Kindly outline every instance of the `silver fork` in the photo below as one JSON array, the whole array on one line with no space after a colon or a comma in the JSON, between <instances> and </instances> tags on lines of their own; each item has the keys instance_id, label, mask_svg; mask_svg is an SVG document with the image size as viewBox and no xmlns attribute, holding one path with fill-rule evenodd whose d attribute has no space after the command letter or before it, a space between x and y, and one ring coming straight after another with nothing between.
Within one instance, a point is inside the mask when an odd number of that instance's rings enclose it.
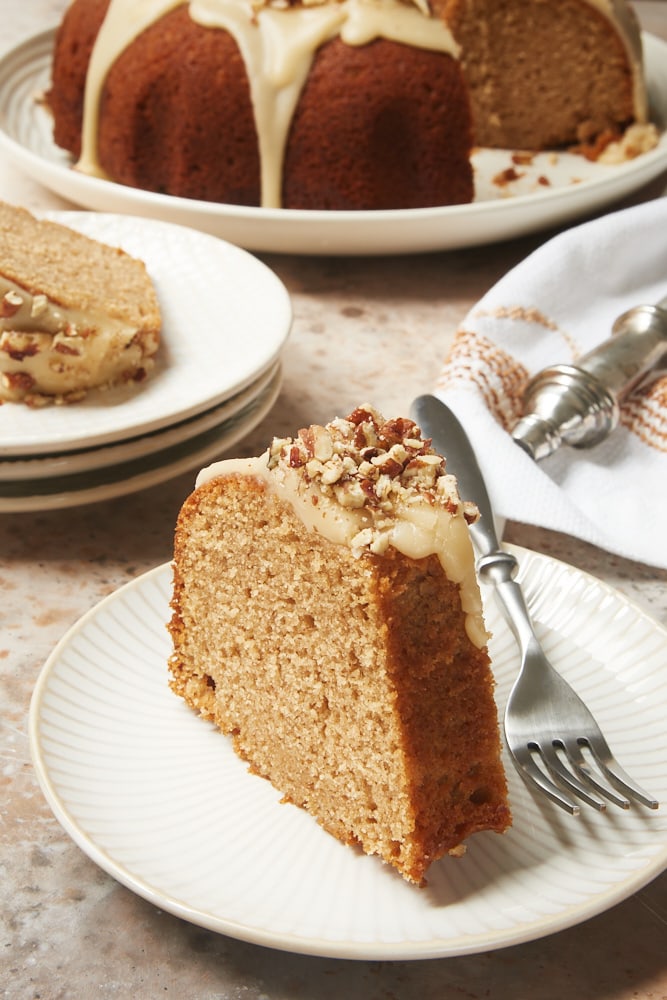
<instances>
[{"instance_id":1,"label":"silver fork","mask_svg":"<svg viewBox=\"0 0 667 1000\"><path fill-rule=\"evenodd\" d=\"M463 428L455 416L437 397L426 395L414 400L413 413L416 421L433 441L437 451L446 456L448 469L456 475L462 496L476 502L482 516L469 529L480 555L477 565L480 575L491 580L521 652L521 668L508 699L504 720L505 737L513 761L522 777L545 793L551 800L573 815L581 811L567 790L602 812L606 809L605 798L626 810L632 798L653 809L658 808L658 801L632 780L615 759L594 717L581 699L549 662L535 633L520 585L514 578L518 563L513 554L500 548L488 493L473 450ZM591 763L597 764L597 772L592 770Z\"/></svg>"},{"instance_id":2,"label":"silver fork","mask_svg":"<svg viewBox=\"0 0 667 1000\"><path fill-rule=\"evenodd\" d=\"M504 718L505 737L514 762L522 777L538 786L550 799L573 815L580 811L576 802L560 788L558 782L585 802L603 812L607 807L603 797L627 810L631 797L653 809L658 808L658 802L632 779L616 760L594 717L583 701L553 667L544 652L534 631L520 586L513 577L518 565L514 555L499 549L487 525L474 533L494 543L495 551L488 551L478 562L479 572L493 582L521 651L521 669L509 695ZM590 761L584 753L584 747L590 751ZM592 770L591 763L597 764L598 773Z\"/></svg>"}]
</instances>

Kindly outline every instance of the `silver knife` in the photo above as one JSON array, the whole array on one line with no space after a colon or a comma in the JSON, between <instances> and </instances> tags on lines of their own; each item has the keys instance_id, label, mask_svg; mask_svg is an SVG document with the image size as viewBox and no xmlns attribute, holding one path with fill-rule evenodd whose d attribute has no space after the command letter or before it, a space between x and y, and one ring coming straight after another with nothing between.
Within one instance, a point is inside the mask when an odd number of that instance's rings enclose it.
<instances>
[{"instance_id":1,"label":"silver knife","mask_svg":"<svg viewBox=\"0 0 667 1000\"><path fill-rule=\"evenodd\" d=\"M421 428L424 437L431 438L435 451L446 459L446 469L456 476L461 497L476 503L480 513L479 519L470 525L470 534L478 552L477 569L479 574L493 583L506 618L521 648L531 641L532 626L521 588L514 578L518 563L513 553L502 549L496 532L492 507L484 479L468 436L455 414L437 397L427 394L414 399L411 410L412 417Z\"/></svg>"},{"instance_id":2,"label":"silver knife","mask_svg":"<svg viewBox=\"0 0 667 1000\"><path fill-rule=\"evenodd\" d=\"M424 437L432 438L434 450L446 459L446 469L457 477L461 499L474 501L480 512L480 519L470 526L471 537L482 557L497 557L509 566L510 561L516 569L516 561L512 555L501 550L495 528L493 512L487 488L473 449L466 432L456 416L437 396L426 394L415 399L411 409L412 417L422 430Z\"/></svg>"}]
</instances>

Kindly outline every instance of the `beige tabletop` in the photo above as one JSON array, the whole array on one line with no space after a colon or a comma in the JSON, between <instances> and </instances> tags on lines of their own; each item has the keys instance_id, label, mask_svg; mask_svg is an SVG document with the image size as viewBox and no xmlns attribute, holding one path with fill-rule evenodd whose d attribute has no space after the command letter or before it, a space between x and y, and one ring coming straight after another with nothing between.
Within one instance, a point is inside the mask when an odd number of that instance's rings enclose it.
<instances>
[{"instance_id":1,"label":"beige tabletop","mask_svg":"<svg viewBox=\"0 0 667 1000\"><path fill-rule=\"evenodd\" d=\"M359 962L299 956L240 942L177 919L119 885L81 852L59 826L39 790L30 762L27 727L29 699L41 666L59 638L90 607L130 579L170 559L175 517L194 480L189 472L165 484L125 497L62 511L0 515L0 744L2 797L0 801L0 996L15 1000L63 1000L71 998L201 998L207 1000L430 1000L482 1000L656 1000L667 997L667 875L663 874L628 900L576 927L533 942L482 954L413 962ZM499 245L412 257L329 258L262 255L290 290L294 311L293 331L284 354L284 385L272 413L234 450L236 454L256 454L273 434L288 434L307 423L321 422L370 400L387 415L405 414L413 397L430 388L459 321L486 289L550 235L544 233ZM616 557L567 537L509 522L505 539L562 559L613 585L663 623L667 623L667 573ZM64 0L0 0L0 51L56 23ZM0 197L33 209L75 208L0 160ZM636 3L644 27L667 39L667 1ZM637 197L656 197L666 192L664 178Z\"/></svg>"}]
</instances>

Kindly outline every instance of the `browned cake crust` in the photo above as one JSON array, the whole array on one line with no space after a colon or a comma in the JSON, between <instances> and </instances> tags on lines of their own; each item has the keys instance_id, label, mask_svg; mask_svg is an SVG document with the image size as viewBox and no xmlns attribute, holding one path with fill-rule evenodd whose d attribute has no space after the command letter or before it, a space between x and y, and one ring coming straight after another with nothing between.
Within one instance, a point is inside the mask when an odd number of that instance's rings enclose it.
<instances>
[{"instance_id":1,"label":"browned cake crust","mask_svg":"<svg viewBox=\"0 0 667 1000\"><path fill-rule=\"evenodd\" d=\"M81 133L86 75L94 42L109 4L109 0L88 0L84 3L72 3L66 10L56 32L51 73L51 85L46 97L53 116L54 128L54 142L77 158L81 151Z\"/></svg>"},{"instance_id":2,"label":"browned cake crust","mask_svg":"<svg viewBox=\"0 0 667 1000\"><path fill-rule=\"evenodd\" d=\"M111 177L127 185L178 196L246 205L259 205L260 173L256 134L245 66L232 36L221 30L208 30L192 20L186 6L180 6L149 28L123 52L110 70L102 96L98 150L101 166Z\"/></svg>"},{"instance_id":3,"label":"browned cake crust","mask_svg":"<svg viewBox=\"0 0 667 1000\"><path fill-rule=\"evenodd\" d=\"M467 203L474 197L471 145L532 150L587 145L583 151L592 159L636 119L643 123L645 109L635 105L635 69L641 62L639 35L631 11L623 9L623 29L585 0L430 0L434 18L442 18L460 46L460 58L380 38L359 47L334 39L320 46L297 106L285 147L281 205L288 208L345 210L414 208ZM260 161L252 101L244 61L233 38L225 30L201 26L191 18L185 1L150 25L122 52L108 73L101 98L98 163L111 179L139 188L191 198L252 206L260 205ZM90 52L110 0L74 0L57 33L49 97L56 144L80 156L83 91ZM627 156L636 155L656 141L652 135L628 147ZM636 36L637 52L627 50L621 32ZM300 0L287 0L287 6L300 7Z\"/></svg>"},{"instance_id":4,"label":"browned cake crust","mask_svg":"<svg viewBox=\"0 0 667 1000\"><path fill-rule=\"evenodd\" d=\"M363 47L351 47L337 39L321 47L297 108L287 147L283 189L285 206L310 209L377 209L415 208L471 202L473 195L473 175L469 160L472 144L470 103L459 65L452 57L379 39Z\"/></svg>"},{"instance_id":5,"label":"browned cake crust","mask_svg":"<svg viewBox=\"0 0 667 1000\"><path fill-rule=\"evenodd\" d=\"M557 3L521 0L437 0L462 50L462 62L472 101L475 142L483 146L507 148L544 149L586 142L606 133L617 137L634 119L632 74L625 46L610 21L590 4L578 0L561 0Z\"/></svg>"},{"instance_id":6,"label":"browned cake crust","mask_svg":"<svg viewBox=\"0 0 667 1000\"><path fill-rule=\"evenodd\" d=\"M448 580L436 555L414 561L391 549L381 557L367 552L359 556L305 528L288 504L268 491L260 478L230 473L198 488L184 504L176 527L171 632L174 648L170 663L173 690L232 737L237 752L251 763L251 770L270 779L286 799L309 810L329 832L396 867L408 879L421 884L430 862L457 848L466 837L479 830L503 831L510 823L505 777L500 761L498 724L487 649L475 647L466 634L458 586Z\"/></svg>"},{"instance_id":7,"label":"browned cake crust","mask_svg":"<svg viewBox=\"0 0 667 1000\"><path fill-rule=\"evenodd\" d=\"M469 159L472 143L470 106L460 66L452 57L379 39L357 49L335 40L319 49L292 124L285 154L283 206L288 208L352 210L421 207L469 202L473 195L473 176ZM184 197L254 206L260 204L260 172L257 138L245 67L234 40L226 31L206 29L192 20L185 4L162 17L122 53L108 74L101 105L98 155L101 167L114 180L135 187ZM54 141L78 158L81 150L81 128L86 70L95 38L109 0L74 0L57 33L49 101L54 117Z\"/></svg>"}]
</instances>

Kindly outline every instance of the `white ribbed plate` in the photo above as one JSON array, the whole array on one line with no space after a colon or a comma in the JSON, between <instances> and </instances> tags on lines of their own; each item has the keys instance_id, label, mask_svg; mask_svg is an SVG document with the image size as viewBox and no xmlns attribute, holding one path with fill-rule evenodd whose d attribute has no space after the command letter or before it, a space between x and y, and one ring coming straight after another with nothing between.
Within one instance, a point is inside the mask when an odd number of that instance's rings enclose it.
<instances>
[{"instance_id":1,"label":"white ribbed plate","mask_svg":"<svg viewBox=\"0 0 667 1000\"><path fill-rule=\"evenodd\" d=\"M87 212L49 212L47 217L97 240L119 247L144 261L158 296L162 317L162 338L154 369L143 383L92 390L81 403L33 409L21 404L0 405L0 457L12 457L69 451L117 442L168 427L212 408L249 386L278 361L292 325L291 299L281 281L268 267L248 253L224 241L181 225L128 216Z\"/></svg>"},{"instance_id":2,"label":"white ribbed plate","mask_svg":"<svg viewBox=\"0 0 667 1000\"><path fill-rule=\"evenodd\" d=\"M281 366L279 362L261 375L258 379L223 403L186 420L147 434L95 448L70 451L0 460L0 496L3 496L3 484L26 480L50 479L99 469L153 455L158 452L190 440L242 413L251 402L261 397L269 386L280 382Z\"/></svg>"},{"instance_id":3,"label":"white ribbed plate","mask_svg":"<svg viewBox=\"0 0 667 1000\"><path fill-rule=\"evenodd\" d=\"M109 212L126 212L175 222L213 233L249 250L301 254L391 254L443 250L490 243L557 226L603 208L649 183L667 168L667 42L645 33L643 37L647 81L652 118L661 132L658 146L640 157L618 165L595 164L573 154L540 154L520 170L520 179L499 189L493 178L512 167L512 151L480 149L473 156L477 199L471 204L407 210L365 211L320 211L265 209L202 201L144 191L81 174L72 169L72 159L52 142L52 120L43 104L36 99L49 85L54 32L49 31L29 39L0 59L0 141L12 163L56 193L86 207Z\"/></svg>"},{"instance_id":4,"label":"white ribbed plate","mask_svg":"<svg viewBox=\"0 0 667 1000\"><path fill-rule=\"evenodd\" d=\"M483 951L538 938L591 917L630 895L660 873L667 863L667 748L666 631L614 590L566 564L514 547L537 628L553 661L594 710L622 764L664 804L657 812L637 807L625 813L612 806L605 816L586 809L576 820L530 792L508 764L514 826L507 835L479 834L471 839L464 859L445 859L432 866L426 890L408 885L390 868L343 845L321 830L305 812L285 803L267 781L249 774L220 732L194 715L168 688L166 662L171 647L165 627L172 578L169 565L161 566L123 587L85 615L62 640L45 665L33 695L29 724L34 765L48 802L67 832L94 861L132 890L166 910L196 924L255 943L301 953L348 958L385 959L440 957ZM504 703L517 666L515 645L491 600L487 610L500 706Z\"/></svg>"}]
</instances>

